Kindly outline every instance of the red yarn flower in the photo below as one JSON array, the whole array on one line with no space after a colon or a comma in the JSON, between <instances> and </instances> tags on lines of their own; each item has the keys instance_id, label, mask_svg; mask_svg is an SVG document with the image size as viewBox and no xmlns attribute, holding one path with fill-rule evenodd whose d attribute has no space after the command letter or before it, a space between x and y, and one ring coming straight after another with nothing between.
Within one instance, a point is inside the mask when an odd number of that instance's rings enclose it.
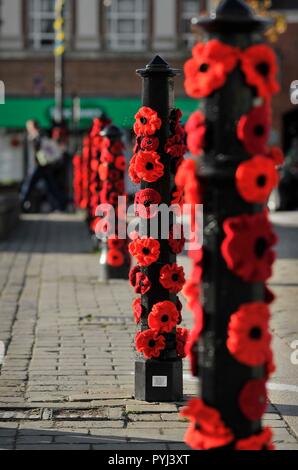
<instances>
[{"instance_id":1,"label":"red yarn flower","mask_svg":"<svg viewBox=\"0 0 298 470\"><path fill-rule=\"evenodd\" d=\"M151 283L148 277L144 274L140 272L136 274L136 283L134 287L135 287L135 293L138 294L145 295L151 288Z\"/></svg>"},{"instance_id":2,"label":"red yarn flower","mask_svg":"<svg viewBox=\"0 0 298 470\"><path fill-rule=\"evenodd\" d=\"M266 410L268 397L267 398L266 381L264 380L252 380L247 382L241 391L239 398L239 406L242 412L247 419L251 421L257 421L261 419Z\"/></svg>"},{"instance_id":3,"label":"red yarn flower","mask_svg":"<svg viewBox=\"0 0 298 470\"><path fill-rule=\"evenodd\" d=\"M239 451L268 451L275 450L272 440L273 434L271 429L267 426L260 434L252 436L248 438L240 440L236 443L235 449Z\"/></svg>"},{"instance_id":4,"label":"red yarn flower","mask_svg":"<svg viewBox=\"0 0 298 470\"><path fill-rule=\"evenodd\" d=\"M217 410L206 405L204 403L201 399L195 399L190 400L187 406L182 410L181 415L190 419L191 425L186 434L185 441L187 445L196 450L207 450L215 448L223 447L231 443L234 439L232 431L225 426L220 414Z\"/></svg>"},{"instance_id":5,"label":"red yarn flower","mask_svg":"<svg viewBox=\"0 0 298 470\"><path fill-rule=\"evenodd\" d=\"M99 167L98 171L99 175L101 181L106 181L108 179L109 175L109 168L108 164L100 164Z\"/></svg>"},{"instance_id":6,"label":"red yarn flower","mask_svg":"<svg viewBox=\"0 0 298 470\"><path fill-rule=\"evenodd\" d=\"M267 155L273 162L276 166L281 166L283 165L285 160L285 156L281 148L277 147L271 147L268 154Z\"/></svg>"},{"instance_id":7,"label":"red yarn flower","mask_svg":"<svg viewBox=\"0 0 298 470\"><path fill-rule=\"evenodd\" d=\"M151 218L155 217L158 211L158 208L161 202L161 196L156 190L152 189L146 189L137 193L135 197L135 215L144 218Z\"/></svg>"},{"instance_id":8,"label":"red yarn flower","mask_svg":"<svg viewBox=\"0 0 298 470\"><path fill-rule=\"evenodd\" d=\"M158 332L163 333L170 333L177 325L179 317L179 313L176 307L172 302L168 301L164 301L158 303L154 305L151 312L148 317L148 324L151 329Z\"/></svg>"},{"instance_id":9,"label":"red yarn flower","mask_svg":"<svg viewBox=\"0 0 298 470\"><path fill-rule=\"evenodd\" d=\"M187 135L187 145L189 150L193 155L198 156L202 155L203 151L203 147L205 146L206 126L205 115L201 111L197 111L192 114L188 120L185 128Z\"/></svg>"},{"instance_id":10,"label":"red yarn flower","mask_svg":"<svg viewBox=\"0 0 298 470\"><path fill-rule=\"evenodd\" d=\"M142 150L145 151L157 151L157 150L159 147L159 139L156 137L145 137L141 140L141 144L140 145Z\"/></svg>"},{"instance_id":11,"label":"red yarn flower","mask_svg":"<svg viewBox=\"0 0 298 470\"><path fill-rule=\"evenodd\" d=\"M118 249L123 247L125 243L125 240L119 239L120 238L116 235L112 235L108 240L108 248L113 249Z\"/></svg>"},{"instance_id":12,"label":"red yarn flower","mask_svg":"<svg viewBox=\"0 0 298 470\"><path fill-rule=\"evenodd\" d=\"M160 356L160 352L165 349L166 341L164 337L155 332L151 330L146 330L146 331L138 333L136 337L136 347L138 352L143 352L145 359L157 358Z\"/></svg>"},{"instance_id":13,"label":"red yarn flower","mask_svg":"<svg viewBox=\"0 0 298 470\"><path fill-rule=\"evenodd\" d=\"M171 226L169 232L169 246L171 250L174 254L181 254L184 248L185 242L186 241L184 237L183 231L183 227L178 225L176 226ZM179 234L179 238L175 236L175 233Z\"/></svg>"},{"instance_id":14,"label":"red yarn flower","mask_svg":"<svg viewBox=\"0 0 298 470\"><path fill-rule=\"evenodd\" d=\"M136 283L136 278L137 274L141 272L141 268L139 266L135 266L130 270L129 275L129 280L132 287L135 287Z\"/></svg>"},{"instance_id":15,"label":"red yarn flower","mask_svg":"<svg viewBox=\"0 0 298 470\"><path fill-rule=\"evenodd\" d=\"M136 172L136 167L135 169L136 161L136 155L137 157L136 153L132 158L130 162L129 169L129 175L132 182L136 184L140 184L141 183L141 179Z\"/></svg>"},{"instance_id":16,"label":"red yarn flower","mask_svg":"<svg viewBox=\"0 0 298 470\"><path fill-rule=\"evenodd\" d=\"M124 263L124 256L121 251L114 249L110 250L109 251L107 257L107 264L113 267L119 267L123 265Z\"/></svg>"},{"instance_id":17,"label":"red yarn flower","mask_svg":"<svg viewBox=\"0 0 298 470\"><path fill-rule=\"evenodd\" d=\"M123 172L126 170L126 161L125 156L122 155L115 158L115 162L114 164L117 169Z\"/></svg>"},{"instance_id":18,"label":"red yarn flower","mask_svg":"<svg viewBox=\"0 0 298 470\"><path fill-rule=\"evenodd\" d=\"M160 276L159 280L161 284L164 288L169 290L170 293L174 293L176 294L181 291L185 283L185 276L183 267L179 267L176 263L172 264L173 265L168 264L163 267L160 272Z\"/></svg>"},{"instance_id":19,"label":"red yarn flower","mask_svg":"<svg viewBox=\"0 0 298 470\"><path fill-rule=\"evenodd\" d=\"M273 232L267 214L264 212L253 215L244 215L237 217L227 219L224 223L224 229L226 237L222 245L222 254L230 270L247 282L263 282L272 276L272 266L275 259L275 254L271 248L277 243L277 237Z\"/></svg>"},{"instance_id":20,"label":"red yarn flower","mask_svg":"<svg viewBox=\"0 0 298 470\"><path fill-rule=\"evenodd\" d=\"M248 85L255 87L259 96L267 99L280 91L280 87L276 79L278 71L278 66L276 56L272 49L268 46L264 44L257 44L259 45L254 45L241 52L241 68L245 75Z\"/></svg>"},{"instance_id":21,"label":"red yarn flower","mask_svg":"<svg viewBox=\"0 0 298 470\"><path fill-rule=\"evenodd\" d=\"M142 310L141 299L139 298L133 301L132 307L135 320L136 323L139 324L141 320L142 312Z\"/></svg>"},{"instance_id":22,"label":"red yarn flower","mask_svg":"<svg viewBox=\"0 0 298 470\"><path fill-rule=\"evenodd\" d=\"M176 348L178 356L178 357L182 358L182 359L186 357L186 353L185 348L188 340L189 334L189 333L188 329L184 328L177 328L176 333Z\"/></svg>"},{"instance_id":23,"label":"red yarn flower","mask_svg":"<svg viewBox=\"0 0 298 470\"><path fill-rule=\"evenodd\" d=\"M152 151L151 152L147 151L143 152L141 151L136 155L135 166L135 171L138 177L143 180L150 183L155 182L163 176L164 172L164 165L160 161L160 156L156 152Z\"/></svg>"},{"instance_id":24,"label":"red yarn flower","mask_svg":"<svg viewBox=\"0 0 298 470\"><path fill-rule=\"evenodd\" d=\"M151 136L155 134L161 127L162 123L161 119L158 116L157 112L148 107L142 107L139 111L135 116L136 122L134 126L134 131L137 136Z\"/></svg>"},{"instance_id":25,"label":"red yarn flower","mask_svg":"<svg viewBox=\"0 0 298 470\"><path fill-rule=\"evenodd\" d=\"M135 257L140 266L148 266L155 262L159 259L160 253L160 245L158 241L152 238L142 237L131 242L129 246L129 250L131 255Z\"/></svg>"},{"instance_id":26,"label":"red yarn flower","mask_svg":"<svg viewBox=\"0 0 298 470\"><path fill-rule=\"evenodd\" d=\"M182 190L176 188L174 189L177 189L172 192L172 196L171 205L177 205L182 206L184 201L184 194Z\"/></svg>"},{"instance_id":27,"label":"red yarn flower","mask_svg":"<svg viewBox=\"0 0 298 470\"><path fill-rule=\"evenodd\" d=\"M273 162L266 157L260 156L256 156L251 159L240 164L236 173L236 183L237 189L242 198L249 203L258 203L262 204L267 202L272 190L277 187L279 179L279 175Z\"/></svg>"},{"instance_id":28,"label":"red yarn flower","mask_svg":"<svg viewBox=\"0 0 298 470\"><path fill-rule=\"evenodd\" d=\"M184 156L187 150L187 148L184 142L184 140L180 135L176 134L168 139L165 148L165 152L170 155L174 158L180 158Z\"/></svg>"},{"instance_id":29,"label":"red yarn flower","mask_svg":"<svg viewBox=\"0 0 298 470\"><path fill-rule=\"evenodd\" d=\"M271 121L272 123L270 108L268 104L262 106L254 107L248 114L241 117L238 123L237 132L238 139L242 142L246 150L250 154L265 154L267 150L268 141L270 133Z\"/></svg>"},{"instance_id":30,"label":"red yarn flower","mask_svg":"<svg viewBox=\"0 0 298 470\"><path fill-rule=\"evenodd\" d=\"M175 180L176 184L178 188L184 191L184 196L186 204L191 204L193 205L201 203L201 190L198 178L196 172L196 161L188 159L184 161L181 165L177 173Z\"/></svg>"},{"instance_id":31,"label":"red yarn flower","mask_svg":"<svg viewBox=\"0 0 298 470\"><path fill-rule=\"evenodd\" d=\"M235 48L223 43L218 40L214 39L205 44L204 43L200 43L195 46L193 50L193 58L187 61L184 68L186 80L185 81L185 88L188 95L194 98L202 98L208 96L214 91L222 87L225 83L228 75L236 66L239 56L239 50Z\"/></svg>"},{"instance_id":32,"label":"red yarn flower","mask_svg":"<svg viewBox=\"0 0 298 470\"><path fill-rule=\"evenodd\" d=\"M270 314L268 306L264 303L258 302L257 303L245 304L240 307L238 311L231 316L228 331L227 347L229 351L239 362L251 367L262 366L267 362L270 356L270 350L271 336L269 332L269 326Z\"/></svg>"}]
</instances>

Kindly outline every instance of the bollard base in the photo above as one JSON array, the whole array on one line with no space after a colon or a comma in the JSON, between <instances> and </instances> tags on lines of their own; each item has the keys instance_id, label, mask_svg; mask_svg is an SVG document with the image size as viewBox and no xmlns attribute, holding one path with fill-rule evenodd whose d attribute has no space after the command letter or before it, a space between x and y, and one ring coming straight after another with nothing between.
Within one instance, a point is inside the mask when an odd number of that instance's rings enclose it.
<instances>
[{"instance_id":1,"label":"bollard base","mask_svg":"<svg viewBox=\"0 0 298 470\"><path fill-rule=\"evenodd\" d=\"M183 369L182 360L178 359L178 360L159 361L151 360L137 360L135 364L135 399L142 401L153 402L175 402L183 400Z\"/></svg>"}]
</instances>

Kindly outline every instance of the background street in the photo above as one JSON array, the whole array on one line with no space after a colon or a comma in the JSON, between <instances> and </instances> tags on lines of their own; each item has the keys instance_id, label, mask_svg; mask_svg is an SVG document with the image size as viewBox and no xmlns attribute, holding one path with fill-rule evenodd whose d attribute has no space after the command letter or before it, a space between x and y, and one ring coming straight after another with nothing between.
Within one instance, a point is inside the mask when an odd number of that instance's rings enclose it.
<instances>
[{"instance_id":1,"label":"background street","mask_svg":"<svg viewBox=\"0 0 298 470\"><path fill-rule=\"evenodd\" d=\"M0 341L4 341L7 351L0 375L0 449L150 449L157 450L186 449L183 438L187 424L179 420L178 411L183 404L152 404L136 402L132 397L134 360L133 341L136 329L131 312L133 293L125 281L114 281L106 285L98 281L99 274L98 255L91 253L90 241L82 217L55 214L48 216L24 216L10 240L0 244L0 298L1 326ZM275 434L274 441L279 449L298 449L298 409L297 402L298 386L297 375L298 365L291 364L291 343L298 338L297 320L298 286L298 213L276 213L272 217L281 240L278 249L279 257L271 284L278 298L273 308L272 326L275 354L278 370L269 383L270 401L264 423L272 426ZM197 382L190 377L187 359L185 365L185 398L197 392ZM187 326L191 326L190 313L185 310L184 316ZM189 263L185 256L180 261L188 269Z\"/></svg>"}]
</instances>

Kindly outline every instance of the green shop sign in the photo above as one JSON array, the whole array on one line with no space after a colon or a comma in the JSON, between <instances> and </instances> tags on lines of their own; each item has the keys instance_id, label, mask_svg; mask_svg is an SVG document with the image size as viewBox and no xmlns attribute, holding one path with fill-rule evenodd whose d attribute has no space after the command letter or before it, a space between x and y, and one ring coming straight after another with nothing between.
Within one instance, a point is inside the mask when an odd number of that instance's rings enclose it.
<instances>
[{"instance_id":1,"label":"green shop sign","mask_svg":"<svg viewBox=\"0 0 298 470\"><path fill-rule=\"evenodd\" d=\"M0 106L0 128L13 129L24 129L27 119L36 119L43 128L50 128L54 112L54 100L51 98L35 98L31 97L21 98L11 98L7 97L5 104ZM124 128L133 128L134 117L141 104L139 98L81 98L81 118L79 128L84 131L89 128L92 122L93 118L97 116L100 111L105 111L117 126ZM183 112L185 121L197 107L197 101L187 98L177 98L176 104ZM65 118L71 125L72 115L72 103L71 99L66 99L65 104Z\"/></svg>"}]
</instances>

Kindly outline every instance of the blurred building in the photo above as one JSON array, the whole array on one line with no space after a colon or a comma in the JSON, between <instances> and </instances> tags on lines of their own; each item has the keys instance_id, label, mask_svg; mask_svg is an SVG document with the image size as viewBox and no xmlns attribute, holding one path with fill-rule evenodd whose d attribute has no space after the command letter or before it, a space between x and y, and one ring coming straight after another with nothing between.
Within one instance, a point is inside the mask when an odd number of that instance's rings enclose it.
<instances>
[{"instance_id":1,"label":"blurred building","mask_svg":"<svg viewBox=\"0 0 298 470\"><path fill-rule=\"evenodd\" d=\"M140 80L135 73L135 69L143 67L157 51L176 68L182 68L194 41L191 31L190 21L192 17L213 8L217 0L66 0L66 22L67 48L65 78L67 96L78 93L82 98L83 116L88 123L98 107L105 108L119 125L131 126L130 119L138 105L140 94ZM0 38L0 79L6 83L7 103L5 117L0 115L0 127L20 125L28 113L38 118L46 125L51 114L54 85L54 72L53 49L54 39L53 22L54 18L53 7L56 0L1 0L1 12L2 24ZM288 19L288 29L276 45L282 66L281 71L282 93L275 101L275 129L280 132L283 115L292 109L289 96L290 83L298 78L296 52L298 48L298 0L273 0L273 9L282 10ZM183 88L183 76L176 79L176 88L179 104L187 115L196 107L196 103L185 96ZM23 106L16 111L16 103L20 104L20 96L23 100ZM67 102L69 115L71 102ZM32 101L32 97L39 97L39 100Z\"/></svg>"}]
</instances>

